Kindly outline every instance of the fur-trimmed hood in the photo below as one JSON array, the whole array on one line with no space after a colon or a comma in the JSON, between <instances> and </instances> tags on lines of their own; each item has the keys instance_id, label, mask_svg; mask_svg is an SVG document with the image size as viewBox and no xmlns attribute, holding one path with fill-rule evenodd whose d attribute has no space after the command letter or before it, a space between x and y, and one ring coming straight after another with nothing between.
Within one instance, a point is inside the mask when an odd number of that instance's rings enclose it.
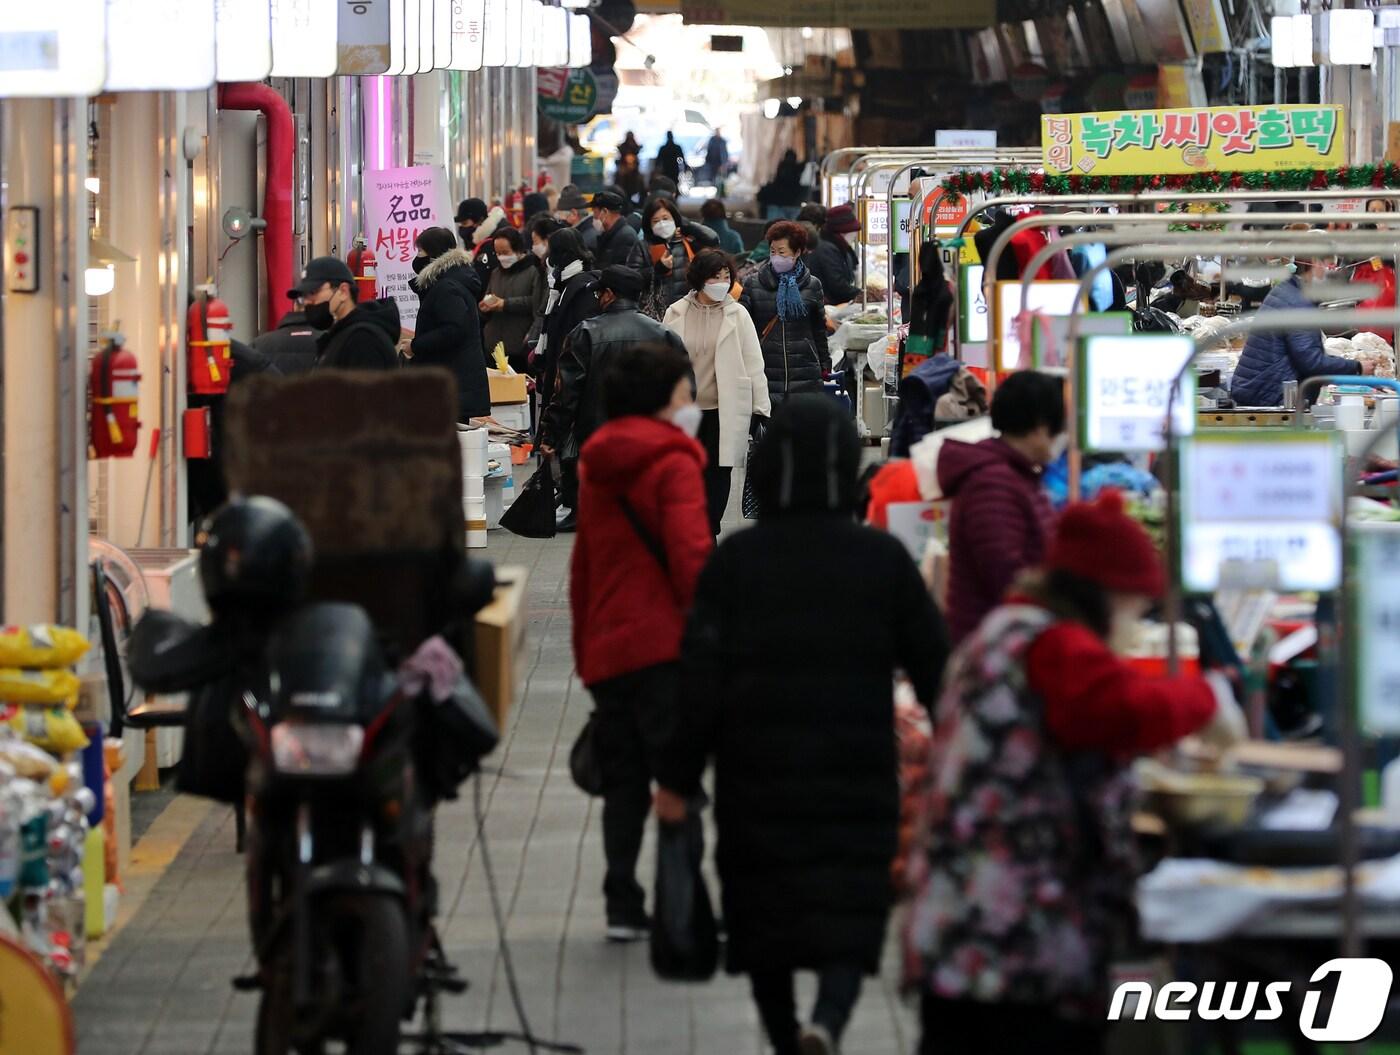
<instances>
[{"instance_id":1,"label":"fur-trimmed hood","mask_svg":"<svg viewBox=\"0 0 1400 1055\"><path fill-rule=\"evenodd\" d=\"M474 233L473 240L475 246L479 246L494 236L495 232L504 224L507 224L507 216L503 208L498 205L491 208L485 221L480 224Z\"/></svg>"},{"instance_id":2,"label":"fur-trimmed hood","mask_svg":"<svg viewBox=\"0 0 1400 1055\"><path fill-rule=\"evenodd\" d=\"M471 269L473 264L472 257L463 249L454 247L432 261L413 279L412 284L419 293L426 292L436 281L453 268L459 266Z\"/></svg>"}]
</instances>

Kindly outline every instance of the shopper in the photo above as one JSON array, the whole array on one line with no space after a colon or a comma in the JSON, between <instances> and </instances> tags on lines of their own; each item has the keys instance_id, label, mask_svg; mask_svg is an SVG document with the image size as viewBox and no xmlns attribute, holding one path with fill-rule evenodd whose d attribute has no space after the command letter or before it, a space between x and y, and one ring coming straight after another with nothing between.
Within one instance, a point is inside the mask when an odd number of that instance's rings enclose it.
<instances>
[{"instance_id":1,"label":"shopper","mask_svg":"<svg viewBox=\"0 0 1400 1055\"><path fill-rule=\"evenodd\" d=\"M639 166L636 154L624 156L619 162L615 176L615 184L629 204L634 206L640 204L647 191L647 185Z\"/></svg>"},{"instance_id":2,"label":"shopper","mask_svg":"<svg viewBox=\"0 0 1400 1055\"><path fill-rule=\"evenodd\" d=\"M707 227L714 231L719 240L719 247L732 256L739 256L745 252L742 237L730 226L724 202L717 198L712 198L705 201L701 208L701 217Z\"/></svg>"},{"instance_id":3,"label":"shopper","mask_svg":"<svg viewBox=\"0 0 1400 1055\"><path fill-rule=\"evenodd\" d=\"M534 256L543 262L547 259L549 248L548 242L551 235L557 231L568 229L567 225L557 220L551 215L538 216L527 228L526 236L530 246L530 250Z\"/></svg>"},{"instance_id":4,"label":"shopper","mask_svg":"<svg viewBox=\"0 0 1400 1055\"><path fill-rule=\"evenodd\" d=\"M603 270L599 280L600 314L581 323L567 340L559 361L559 381L549 411L548 434L558 446L562 462L576 461L585 442L606 420L605 404L611 364L627 349L639 345L665 345L685 355L686 349L679 335L640 313L637 306L642 284L640 276L630 268L614 265ZM565 479L576 478L576 473L564 472ZM574 507L567 494L563 504ZM544 450L547 455L556 453L553 447Z\"/></svg>"},{"instance_id":5,"label":"shopper","mask_svg":"<svg viewBox=\"0 0 1400 1055\"><path fill-rule=\"evenodd\" d=\"M778 166L773 180L761 187L757 196L757 202L764 209L764 219L796 219L804 198L804 188L801 182L803 167L794 150L789 149L785 153Z\"/></svg>"},{"instance_id":6,"label":"shopper","mask_svg":"<svg viewBox=\"0 0 1400 1055\"><path fill-rule=\"evenodd\" d=\"M937 477L943 495L952 500L949 533L947 616L953 643L961 643L1002 600L1017 574L1043 560L1054 516L1040 480L1044 467L1056 460L1064 445L1066 420L1062 379L1030 370L1012 374L996 390L991 407L991 423L1000 435L972 444L950 439L943 444L938 454Z\"/></svg>"},{"instance_id":7,"label":"shopper","mask_svg":"<svg viewBox=\"0 0 1400 1055\"><path fill-rule=\"evenodd\" d=\"M483 289L468 252L458 247L451 230L437 226L420 232L416 240L417 254L413 262L415 277L409 280L409 286L421 300L415 331L407 347L408 365L416 367L440 367L452 374L457 384L458 422L468 422L471 418L490 416L491 405L478 304Z\"/></svg>"},{"instance_id":8,"label":"shopper","mask_svg":"<svg viewBox=\"0 0 1400 1055\"><path fill-rule=\"evenodd\" d=\"M594 744L604 777L602 832L607 866L604 884L608 941L644 939L649 930L643 891L635 876L659 753L669 744L678 715L678 660L685 617L691 606L697 578L711 550L701 472L705 455L693 436L698 422L688 360L672 343L621 343L600 385L607 420L582 449L578 536L573 550L570 581L574 649L578 674L595 699Z\"/></svg>"},{"instance_id":9,"label":"shopper","mask_svg":"<svg viewBox=\"0 0 1400 1055\"><path fill-rule=\"evenodd\" d=\"M314 368L318 352L317 331L307 320L303 304L299 298L294 298L294 309L285 314L275 329L259 335L251 343L252 349L272 363L280 374L291 376L307 372Z\"/></svg>"},{"instance_id":10,"label":"shopper","mask_svg":"<svg viewBox=\"0 0 1400 1055\"><path fill-rule=\"evenodd\" d=\"M802 262L807 248L807 234L801 225L791 221L780 221L769 229L769 258L744 282L742 302L760 336L770 397L774 404L797 392L822 392L824 376L831 371L822 286Z\"/></svg>"},{"instance_id":11,"label":"shopper","mask_svg":"<svg viewBox=\"0 0 1400 1055\"><path fill-rule=\"evenodd\" d=\"M511 225L503 208L497 204L491 208L486 217L475 229L473 234L474 246L470 251L473 255L473 266L480 280L481 288L485 289L492 273L498 265L494 245L494 236L497 231L509 229Z\"/></svg>"},{"instance_id":12,"label":"shopper","mask_svg":"<svg viewBox=\"0 0 1400 1055\"><path fill-rule=\"evenodd\" d=\"M463 248L472 253L477 245L476 232L480 225L486 221L490 211L485 201L479 198L468 198L460 202L455 215L458 233Z\"/></svg>"},{"instance_id":13,"label":"shopper","mask_svg":"<svg viewBox=\"0 0 1400 1055\"><path fill-rule=\"evenodd\" d=\"M654 317L662 318L668 308L687 293L687 273L690 262L701 249L718 247L718 237L708 228L685 220L673 199L655 198L649 202L643 212L643 235L632 251L628 264L644 276L643 310Z\"/></svg>"},{"instance_id":14,"label":"shopper","mask_svg":"<svg viewBox=\"0 0 1400 1055\"><path fill-rule=\"evenodd\" d=\"M756 426L756 419L770 416L771 403L760 340L750 315L732 296L735 268L731 259L718 249L705 249L694 258L688 272L689 294L675 302L666 313L665 326L680 336L694 366L698 403L703 415L699 436L707 454L705 477L712 533L718 535L730 495L732 468L745 464L749 438Z\"/></svg>"},{"instance_id":15,"label":"shopper","mask_svg":"<svg viewBox=\"0 0 1400 1055\"><path fill-rule=\"evenodd\" d=\"M588 200L576 185L570 183L562 188L554 213L556 219L576 229L590 253L596 253L599 232L592 217Z\"/></svg>"},{"instance_id":16,"label":"shopper","mask_svg":"<svg viewBox=\"0 0 1400 1055\"><path fill-rule=\"evenodd\" d=\"M639 156L642 148L633 131L629 130L619 144L618 149L619 160L625 162L630 158L634 163Z\"/></svg>"},{"instance_id":17,"label":"shopper","mask_svg":"<svg viewBox=\"0 0 1400 1055\"><path fill-rule=\"evenodd\" d=\"M727 142L720 129L716 129L706 144L705 162L701 176L704 181L717 185L722 179L728 169L730 156Z\"/></svg>"},{"instance_id":18,"label":"shopper","mask_svg":"<svg viewBox=\"0 0 1400 1055\"><path fill-rule=\"evenodd\" d=\"M551 209L548 197L543 193L537 191L528 193L523 196L521 211L523 228L527 228L532 221L539 216L549 213Z\"/></svg>"},{"instance_id":19,"label":"shopper","mask_svg":"<svg viewBox=\"0 0 1400 1055\"><path fill-rule=\"evenodd\" d=\"M1062 515L1042 573L1028 576L957 651L936 714L933 778L925 805L925 836L912 855L911 878L917 892L906 926L907 961L921 965L912 979L922 995L923 1055L1019 1055L1031 1049L1057 1055L1096 1055L1103 1052L1108 969L1118 939L1131 927L1136 848L1130 823L1134 794L1128 766L1133 756L1160 750L1197 731L1221 747L1244 737L1244 719L1223 676L1160 678L1144 675L1114 655L1108 643L1138 621L1164 589L1164 573L1152 539L1124 511L1120 495L1110 490L1093 503L1074 504Z\"/></svg>"},{"instance_id":20,"label":"shopper","mask_svg":"<svg viewBox=\"0 0 1400 1055\"><path fill-rule=\"evenodd\" d=\"M941 247L937 240L928 240L921 245L919 253L920 274L918 283L911 290L909 300L908 334L911 339L916 338L922 341L927 354L946 351L953 318L954 297L944 271Z\"/></svg>"},{"instance_id":21,"label":"shopper","mask_svg":"<svg viewBox=\"0 0 1400 1055\"><path fill-rule=\"evenodd\" d=\"M836 305L849 303L859 298L862 293L856 283L858 260L856 252L847 241L847 236L860 231L860 224L853 209L848 203L826 210L818 206L807 206L799 215L799 220L810 220L820 230L820 239L812 248L808 266L821 282L826 298L826 303Z\"/></svg>"},{"instance_id":22,"label":"shopper","mask_svg":"<svg viewBox=\"0 0 1400 1055\"><path fill-rule=\"evenodd\" d=\"M595 256L600 267L615 266L628 266L638 241L638 234L626 221L625 213L630 211L623 196L613 190L605 190L593 196L591 204L593 220L597 233Z\"/></svg>"},{"instance_id":23,"label":"shopper","mask_svg":"<svg viewBox=\"0 0 1400 1055\"><path fill-rule=\"evenodd\" d=\"M682 651L682 716L658 773L657 813L663 822L682 819L710 758L715 764L715 816L729 972L748 973L765 1032L778 1055L834 1052L867 975L878 973L893 893L890 870L897 848L899 795L891 678L901 668L925 705L935 696L947 652L942 624L917 570L900 541L855 522L861 447L854 426L831 399L799 394L778 407L750 467L761 511L756 528L726 537L702 573ZM799 1029L792 980L797 970L816 970L820 987L810 1026ZM860 648L827 648L833 624L862 627Z\"/></svg>"},{"instance_id":24,"label":"shopper","mask_svg":"<svg viewBox=\"0 0 1400 1055\"><path fill-rule=\"evenodd\" d=\"M306 320L319 332L317 368L372 370L394 369L399 364L395 346L400 336L400 321L396 301L388 299L358 304L358 285L348 266L336 256L314 258L308 264L301 281L287 296L304 301Z\"/></svg>"},{"instance_id":25,"label":"shopper","mask_svg":"<svg viewBox=\"0 0 1400 1055\"><path fill-rule=\"evenodd\" d=\"M653 167L653 175L665 177L678 186L682 170L686 167L683 149L676 142L673 132L667 131L665 142L658 151Z\"/></svg>"},{"instance_id":26,"label":"shopper","mask_svg":"<svg viewBox=\"0 0 1400 1055\"><path fill-rule=\"evenodd\" d=\"M484 330L484 348L489 359L498 345L503 345L509 362L517 372L524 373L528 368L527 339L542 316L548 294L543 261L528 250L524 236L513 228L503 228L497 232L493 240L499 266L491 274L488 291L478 307L486 319Z\"/></svg>"}]
</instances>

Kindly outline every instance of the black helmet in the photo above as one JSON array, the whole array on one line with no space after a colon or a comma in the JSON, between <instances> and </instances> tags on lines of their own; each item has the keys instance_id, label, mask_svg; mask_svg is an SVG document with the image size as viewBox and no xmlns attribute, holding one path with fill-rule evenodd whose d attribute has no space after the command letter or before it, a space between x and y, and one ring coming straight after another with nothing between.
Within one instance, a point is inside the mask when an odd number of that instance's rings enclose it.
<instances>
[{"instance_id":1,"label":"black helmet","mask_svg":"<svg viewBox=\"0 0 1400 1055\"><path fill-rule=\"evenodd\" d=\"M207 604L215 612L241 606L260 609L287 608L300 601L306 593L312 561L312 544L306 529L286 505L269 497L236 497L209 516L201 526L197 540L200 550L200 575Z\"/></svg>"}]
</instances>

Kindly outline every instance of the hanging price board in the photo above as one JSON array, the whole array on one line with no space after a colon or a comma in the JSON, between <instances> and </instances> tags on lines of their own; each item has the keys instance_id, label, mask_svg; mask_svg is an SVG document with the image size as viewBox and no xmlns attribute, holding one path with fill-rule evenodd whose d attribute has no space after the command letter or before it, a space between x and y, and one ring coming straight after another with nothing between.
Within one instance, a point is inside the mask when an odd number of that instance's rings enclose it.
<instances>
[{"instance_id":1,"label":"hanging price board","mask_svg":"<svg viewBox=\"0 0 1400 1055\"><path fill-rule=\"evenodd\" d=\"M989 339L989 311L983 284L984 267L980 264L962 266L960 273L960 331L964 344L970 343L983 344Z\"/></svg>"},{"instance_id":2,"label":"hanging price board","mask_svg":"<svg viewBox=\"0 0 1400 1055\"><path fill-rule=\"evenodd\" d=\"M1348 636L1353 642L1352 661L1360 721L1368 735L1400 735L1400 523L1363 522L1351 524L1350 579L1354 591L1348 621Z\"/></svg>"},{"instance_id":3,"label":"hanging price board","mask_svg":"<svg viewBox=\"0 0 1400 1055\"><path fill-rule=\"evenodd\" d=\"M895 200L894 237L894 252L899 253L907 253L911 251L912 201L908 198Z\"/></svg>"},{"instance_id":4,"label":"hanging price board","mask_svg":"<svg viewBox=\"0 0 1400 1055\"><path fill-rule=\"evenodd\" d=\"M994 362L998 370L1012 370L1031 363L1030 349L1022 350L1017 321L1022 311L1022 282L1002 280L996 283L996 344ZM1031 282L1026 297L1026 311L1031 314L1032 333L1043 325L1048 331L1048 324L1034 317L1038 314L1044 316L1068 316L1073 314L1080 286L1076 280L1037 280Z\"/></svg>"},{"instance_id":5,"label":"hanging price board","mask_svg":"<svg viewBox=\"0 0 1400 1055\"><path fill-rule=\"evenodd\" d=\"M889 238L889 221L890 215L887 200L882 198L868 198L861 201L862 224L867 245L884 245Z\"/></svg>"},{"instance_id":6,"label":"hanging price board","mask_svg":"<svg viewBox=\"0 0 1400 1055\"><path fill-rule=\"evenodd\" d=\"M1183 334L1144 334L1124 336L1093 336L1082 340L1076 364L1080 448L1090 451L1133 453L1157 452L1164 449L1168 392L1195 350L1193 338ZM1195 376L1188 372L1179 385L1171 407L1175 432L1182 437L1191 434L1195 422Z\"/></svg>"},{"instance_id":7,"label":"hanging price board","mask_svg":"<svg viewBox=\"0 0 1400 1055\"><path fill-rule=\"evenodd\" d=\"M1341 582L1342 559L1340 542L1343 454L1336 432L1268 432L1223 430L1199 433L1181 444L1181 578L1186 591L1209 592L1221 587L1331 591Z\"/></svg>"}]
</instances>

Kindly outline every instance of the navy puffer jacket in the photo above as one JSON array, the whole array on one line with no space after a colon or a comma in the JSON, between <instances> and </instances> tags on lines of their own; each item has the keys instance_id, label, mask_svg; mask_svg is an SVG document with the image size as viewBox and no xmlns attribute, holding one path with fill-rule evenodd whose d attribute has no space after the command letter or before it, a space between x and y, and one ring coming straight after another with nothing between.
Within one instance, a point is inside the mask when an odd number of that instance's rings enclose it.
<instances>
[{"instance_id":1,"label":"navy puffer jacket","mask_svg":"<svg viewBox=\"0 0 1400 1055\"><path fill-rule=\"evenodd\" d=\"M1290 380L1302 381L1315 376L1359 374L1362 370L1359 362L1325 354L1320 330L1313 329L1279 332L1254 332L1249 336L1233 377L1231 395L1237 406L1258 407L1277 407L1283 404L1283 383ZM1300 278L1295 276L1273 288L1261 305L1260 313L1275 310L1308 308L1313 306L1302 291Z\"/></svg>"}]
</instances>

